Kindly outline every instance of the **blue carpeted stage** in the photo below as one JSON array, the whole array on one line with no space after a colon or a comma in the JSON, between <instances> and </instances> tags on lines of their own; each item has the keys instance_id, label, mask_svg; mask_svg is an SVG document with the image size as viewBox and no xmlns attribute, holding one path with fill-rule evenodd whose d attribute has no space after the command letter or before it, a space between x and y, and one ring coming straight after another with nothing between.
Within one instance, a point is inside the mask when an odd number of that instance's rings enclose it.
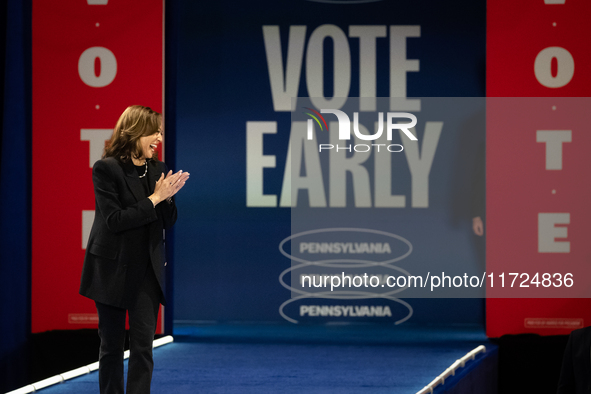
<instances>
[{"instance_id":1,"label":"blue carpeted stage","mask_svg":"<svg viewBox=\"0 0 591 394\"><path fill-rule=\"evenodd\" d=\"M461 368L442 385L436 386L435 393L496 393L497 369L497 347L488 342L481 327L465 328L440 328L377 326L364 325L352 326L214 325L209 326L175 325L175 342L155 349L155 364L152 392L181 394L210 393L417 393L455 361L479 345L485 345L488 350ZM98 373L94 372L42 390L47 394L98 393Z\"/></svg>"}]
</instances>

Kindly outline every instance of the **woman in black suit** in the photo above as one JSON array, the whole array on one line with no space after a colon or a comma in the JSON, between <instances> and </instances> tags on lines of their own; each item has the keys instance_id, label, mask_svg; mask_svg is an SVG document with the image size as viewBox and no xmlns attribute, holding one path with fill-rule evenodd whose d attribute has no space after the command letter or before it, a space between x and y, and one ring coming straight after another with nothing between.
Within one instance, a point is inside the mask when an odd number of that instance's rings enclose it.
<instances>
[{"instance_id":1,"label":"woman in black suit","mask_svg":"<svg viewBox=\"0 0 591 394\"><path fill-rule=\"evenodd\" d=\"M168 171L165 164L157 160L155 150L162 141L162 126L161 115L147 107L135 105L127 108L118 120L112 137L101 159L93 165L93 178L96 206L94 221L87 245L79 293L95 301L99 319L99 334L101 341L99 357L99 381L101 393L124 393L123 362L126 312L129 314L130 355L128 372L127 393L149 393L153 368L152 343L156 327L159 304L165 305L165 254L163 230L170 228L177 220L177 211L173 196L182 188L189 177L189 173Z\"/></svg>"}]
</instances>

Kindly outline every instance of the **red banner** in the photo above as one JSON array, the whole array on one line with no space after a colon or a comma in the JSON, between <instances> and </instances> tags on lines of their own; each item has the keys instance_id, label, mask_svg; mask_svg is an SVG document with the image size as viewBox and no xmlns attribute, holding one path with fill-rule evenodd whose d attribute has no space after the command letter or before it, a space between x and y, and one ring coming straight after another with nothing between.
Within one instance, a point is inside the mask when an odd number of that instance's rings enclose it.
<instances>
[{"instance_id":1,"label":"red banner","mask_svg":"<svg viewBox=\"0 0 591 394\"><path fill-rule=\"evenodd\" d=\"M574 329L591 324L591 302L589 290L591 244L585 226L591 219L591 187L588 181L591 175L591 160L585 149L591 142L591 136L588 132L590 99L582 98L591 94L591 55L587 49L591 41L588 31L586 17L591 11L591 3L583 0L540 0L521 2L506 0L492 0L487 3L487 96L504 98L489 98L487 108L487 272L495 274L496 286L500 285L499 274L505 274L505 281L513 281L512 272L519 275L512 287L488 289L487 310L487 336L498 337L505 334L536 333L543 335L567 334ZM570 272L572 282L564 282Z\"/></svg>"},{"instance_id":2,"label":"red banner","mask_svg":"<svg viewBox=\"0 0 591 394\"><path fill-rule=\"evenodd\" d=\"M97 328L96 308L93 301L77 294L86 244L94 215L94 197L92 181L92 164L98 160L119 116L128 105L138 104L149 106L161 113L163 108L163 24L164 6L162 0L139 1L69 0L54 2L33 0L33 114L32 227L32 329L34 333L48 330ZM157 332L162 332L163 325L159 323Z\"/></svg>"}]
</instances>

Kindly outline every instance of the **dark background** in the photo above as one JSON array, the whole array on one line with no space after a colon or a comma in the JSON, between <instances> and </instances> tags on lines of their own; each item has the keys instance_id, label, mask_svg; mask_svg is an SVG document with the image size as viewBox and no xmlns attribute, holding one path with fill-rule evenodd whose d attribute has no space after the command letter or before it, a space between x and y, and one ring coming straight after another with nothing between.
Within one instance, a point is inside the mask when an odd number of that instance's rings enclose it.
<instances>
[{"instance_id":1,"label":"dark background","mask_svg":"<svg viewBox=\"0 0 591 394\"><path fill-rule=\"evenodd\" d=\"M205 245L225 245L229 239L256 245L257 240L271 239L273 246L290 233L290 209L249 209L245 208L244 139L246 120L277 120L279 130L289 130L289 114L273 112L261 31L262 24L281 25L283 50L289 24L308 24L308 34L319 24L334 23L343 29L352 24L421 24L421 39L409 39L408 59L420 59L421 72L408 74L408 96L481 97L485 95L485 1L440 2L436 1L399 2L385 1L363 5L343 5L337 13L333 5L300 1L288 3L265 2L209 3L186 1L166 1L166 70L167 156L177 168L192 171L194 185L179 198L184 220L176 227L174 257L176 271L174 301L176 318L184 320L256 320L260 322L278 320L277 301L290 296L278 283L277 278L288 262L277 264L276 250L266 252L242 250L239 261L232 253L236 246L220 251ZM0 172L0 328L0 391L4 392L94 361L98 354L98 338L94 329L30 335L31 111L31 1L9 0L0 4L0 82L3 94L0 98L2 126ZM500 346L500 392L553 392L566 337L508 336L494 341ZM439 311L430 324L441 324L442 315L453 321L483 325L484 300L416 300L417 310ZM351 96L356 96L358 53L354 40L350 40L352 69ZM270 149L277 152L286 152L287 134L277 133ZM280 191L282 171L269 174L269 193ZM385 54L383 46L378 48L378 79L387 77L387 63L379 59ZM244 276L254 274L263 286L249 285ZM388 95L387 83L379 82L378 96ZM222 155L212 148L220 143L227 148ZM283 168L285 157L278 154L277 170ZM306 96L304 74L299 94ZM255 239L243 239L245 232L256 234ZM329 95L332 87L328 81L325 90Z\"/></svg>"}]
</instances>

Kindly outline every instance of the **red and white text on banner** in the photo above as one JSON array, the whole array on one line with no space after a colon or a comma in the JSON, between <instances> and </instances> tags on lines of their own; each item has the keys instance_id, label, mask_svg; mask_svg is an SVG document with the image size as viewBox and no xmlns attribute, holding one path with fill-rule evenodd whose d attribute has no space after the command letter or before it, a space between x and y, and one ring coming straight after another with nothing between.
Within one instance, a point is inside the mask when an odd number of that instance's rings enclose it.
<instances>
[{"instance_id":1,"label":"red and white text on banner","mask_svg":"<svg viewBox=\"0 0 591 394\"><path fill-rule=\"evenodd\" d=\"M520 274L515 287L487 289L487 336L498 337L505 334L536 333L543 335L567 334L574 329L591 324L590 272L588 259L591 254L587 225L591 222L591 185L591 157L584 148L591 144L591 135L588 131L591 84L591 58L587 16L591 13L591 3L583 0L489 0L487 4L487 190L487 272L497 274ZM567 288L555 279L571 272L575 287ZM539 286L521 287L523 277L533 278L538 273ZM544 274L552 274L551 281L541 282Z\"/></svg>"},{"instance_id":2,"label":"red and white text on banner","mask_svg":"<svg viewBox=\"0 0 591 394\"><path fill-rule=\"evenodd\" d=\"M86 243L93 219L95 202L92 181L92 165L98 160L119 116L128 105L139 104L148 106L161 113L163 108L163 0L82 0L68 0L53 2L34 0L32 25L33 81L32 258L32 332L66 329L96 328L98 322L94 302L78 294L80 278ZM162 312L157 331L162 332Z\"/></svg>"}]
</instances>

